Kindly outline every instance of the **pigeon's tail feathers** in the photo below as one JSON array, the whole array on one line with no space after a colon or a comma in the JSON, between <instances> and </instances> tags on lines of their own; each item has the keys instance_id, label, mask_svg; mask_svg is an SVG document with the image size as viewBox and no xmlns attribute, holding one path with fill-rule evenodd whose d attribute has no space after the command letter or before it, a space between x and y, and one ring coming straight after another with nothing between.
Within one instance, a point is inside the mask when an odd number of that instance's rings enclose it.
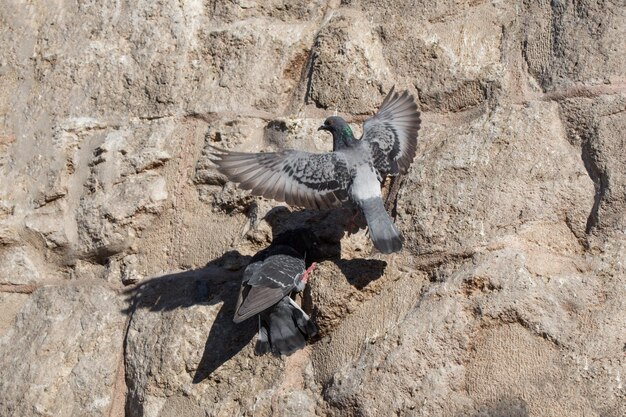
<instances>
[{"instance_id":1,"label":"pigeon's tail feathers","mask_svg":"<svg viewBox=\"0 0 626 417\"><path fill-rule=\"evenodd\" d=\"M400 234L388 215L384 207L383 200L379 197L374 197L360 201L359 205L366 219L370 235L374 245L380 252L387 254L396 252L402 249L402 242Z\"/></svg>"},{"instance_id":2,"label":"pigeon's tail feathers","mask_svg":"<svg viewBox=\"0 0 626 417\"><path fill-rule=\"evenodd\" d=\"M288 300L294 309L292 311L292 316L299 330L309 339L317 335L317 329L315 325L311 319L300 307L297 303L290 298Z\"/></svg>"},{"instance_id":3,"label":"pigeon's tail feathers","mask_svg":"<svg viewBox=\"0 0 626 417\"><path fill-rule=\"evenodd\" d=\"M258 336L255 347L255 354L260 356L261 355L268 353L271 349L269 338L269 327L267 323L259 317L259 331Z\"/></svg>"},{"instance_id":4,"label":"pigeon's tail feathers","mask_svg":"<svg viewBox=\"0 0 626 417\"><path fill-rule=\"evenodd\" d=\"M306 345L307 339L317 334L317 329L311 320L291 298L287 296L269 311L265 314L267 319L270 350L277 355L289 355L302 348ZM257 349L261 338L261 333L257 342Z\"/></svg>"}]
</instances>

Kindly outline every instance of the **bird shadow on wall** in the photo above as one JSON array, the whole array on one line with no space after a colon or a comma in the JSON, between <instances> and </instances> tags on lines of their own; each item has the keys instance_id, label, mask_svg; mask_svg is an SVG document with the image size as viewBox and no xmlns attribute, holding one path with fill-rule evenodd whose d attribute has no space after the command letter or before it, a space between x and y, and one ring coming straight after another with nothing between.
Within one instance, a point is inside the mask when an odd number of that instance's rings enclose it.
<instances>
[{"instance_id":1,"label":"bird shadow on wall","mask_svg":"<svg viewBox=\"0 0 626 417\"><path fill-rule=\"evenodd\" d=\"M222 304L209 330L203 353L193 377L193 383L199 383L206 379L218 368L233 357L249 344L258 329L257 320L251 319L237 325L232 321L234 314L243 272L252 257L242 255L237 251L229 251L200 268L148 279L125 291L129 302L129 307L123 311L132 317L137 310L144 309L154 312L165 312L197 305L211 305ZM266 217L272 229L272 235L276 236L287 230L300 227L309 228L321 239L321 250L312 261L332 260L341 269L349 283L358 289L364 288L367 284L383 275L386 263L380 260L366 259L339 260L341 249L340 242L345 230L343 226L352 211L344 209L337 209L322 211L305 210L292 212L285 207L278 207L271 210Z\"/></svg>"},{"instance_id":2,"label":"bird shadow on wall","mask_svg":"<svg viewBox=\"0 0 626 417\"><path fill-rule=\"evenodd\" d=\"M342 272L349 284L350 284L358 290L364 289L367 285L383 276L387 265L385 261L374 259L352 259L350 260L335 260L334 262Z\"/></svg>"},{"instance_id":3,"label":"bird shadow on wall","mask_svg":"<svg viewBox=\"0 0 626 417\"><path fill-rule=\"evenodd\" d=\"M330 260L336 264L351 285L360 291L371 282L381 277L384 273L387 263L381 260L360 258L350 259L340 259L341 251L341 240L344 236L345 232L354 233L365 226L365 218L353 208L345 207L320 211L316 210L306 210L292 211L283 206L278 206L268 212L265 218L272 228L272 235L276 236L285 230L299 227L309 228L320 240L319 252L313 260L317 262L326 260Z\"/></svg>"},{"instance_id":4,"label":"bird shadow on wall","mask_svg":"<svg viewBox=\"0 0 626 417\"><path fill-rule=\"evenodd\" d=\"M234 356L246 346L256 333L256 323L253 319L239 325L232 322L243 271L251 257L242 255L237 251L230 251L208 263L205 267L149 279L126 291L129 299L129 306L124 312L130 315L141 308L154 312L164 312L196 305L213 305L223 303L209 330L203 353L193 378L194 383L200 382L212 374L215 370Z\"/></svg>"}]
</instances>

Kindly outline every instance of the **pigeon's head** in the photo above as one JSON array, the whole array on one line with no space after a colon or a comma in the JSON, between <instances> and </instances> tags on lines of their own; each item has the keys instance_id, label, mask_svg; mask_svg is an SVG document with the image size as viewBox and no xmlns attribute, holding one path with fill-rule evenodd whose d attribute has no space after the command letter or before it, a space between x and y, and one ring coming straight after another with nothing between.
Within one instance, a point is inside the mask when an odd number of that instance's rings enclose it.
<instances>
[{"instance_id":1,"label":"pigeon's head","mask_svg":"<svg viewBox=\"0 0 626 417\"><path fill-rule=\"evenodd\" d=\"M346 127L350 128L349 127L345 120L338 116L332 116L327 118L324 122L324 124L319 127L318 130L326 130L331 132L339 132Z\"/></svg>"},{"instance_id":2,"label":"pigeon's head","mask_svg":"<svg viewBox=\"0 0 626 417\"><path fill-rule=\"evenodd\" d=\"M324 122L324 124L319 127L318 130L325 130L331 132L333 136L334 150L344 147L350 146L353 142L354 138L352 131L350 127L346 121L340 117L336 116L332 116L327 118Z\"/></svg>"}]
</instances>

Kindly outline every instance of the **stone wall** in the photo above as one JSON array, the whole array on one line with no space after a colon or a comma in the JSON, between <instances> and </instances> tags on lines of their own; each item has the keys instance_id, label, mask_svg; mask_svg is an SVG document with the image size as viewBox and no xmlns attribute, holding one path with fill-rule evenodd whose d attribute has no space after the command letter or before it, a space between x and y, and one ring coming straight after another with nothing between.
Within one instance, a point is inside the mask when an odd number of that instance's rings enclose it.
<instances>
[{"instance_id":1,"label":"stone wall","mask_svg":"<svg viewBox=\"0 0 626 417\"><path fill-rule=\"evenodd\" d=\"M0 339L0 416L383 416L626 416L626 194L626 64L623 47L626 36L626 10L621 2L587 0L506 2L458 1L204 1L30 2L7 0L0 9ZM215 172L207 154L208 145L255 151L289 147L314 151L329 150L331 137L315 130L328 114L343 115L357 131L392 86L415 94L423 114L418 154L398 196L397 223L405 238L405 250L387 257L374 252L364 231L343 237L344 213L303 211L246 195ZM236 326L231 321L243 265L278 232L298 223L313 226L331 252L343 259L320 263L302 300L320 326L320 339L288 358L254 357L255 320Z\"/></svg>"}]
</instances>

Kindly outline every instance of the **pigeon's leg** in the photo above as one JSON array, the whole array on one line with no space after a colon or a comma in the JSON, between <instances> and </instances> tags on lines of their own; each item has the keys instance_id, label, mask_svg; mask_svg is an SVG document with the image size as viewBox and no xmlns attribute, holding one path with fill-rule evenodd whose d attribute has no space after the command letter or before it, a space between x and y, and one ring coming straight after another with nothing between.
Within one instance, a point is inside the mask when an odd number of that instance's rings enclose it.
<instances>
[{"instance_id":1,"label":"pigeon's leg","mask_svg":"<svg viewBox=\"0 0 626 417\"><path fill-rule=\"evenodd\" d=\"M384 200L385 208L390 217L395 221L397 216L397 210L398 194L404 182L404 175L398 175L396 176L388 176L389 181L385 180L385 184L388 184L383 188L386 189L386 194Z\"/></svg>"}]
</instances>

